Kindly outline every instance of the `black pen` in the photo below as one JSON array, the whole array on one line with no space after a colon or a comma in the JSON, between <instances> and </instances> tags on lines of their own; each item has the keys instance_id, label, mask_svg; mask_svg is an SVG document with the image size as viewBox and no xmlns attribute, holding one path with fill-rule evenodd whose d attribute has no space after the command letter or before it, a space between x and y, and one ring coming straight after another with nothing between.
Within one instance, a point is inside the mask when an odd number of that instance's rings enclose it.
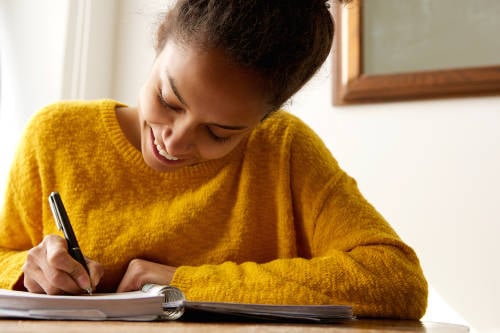
<instances>
[{"instance_id":1,"label":"black pen","mask_svg":"<svg viewBox=\"0 0 500 333\"><path fill-rule=\"evenodd\" d=\"M49 204L57 226L58 230L62 230L68 246L68 251L72 258L79 262L86 270L90 278L90 273L87 265L83 255L80 249L77 239L75 235L68 216L64 206L61 198L58 192L52 192L49 196ZM89 293L87 294L92 294L92 290L90 287L85 290Z\"/></svg>"}]
</instances>

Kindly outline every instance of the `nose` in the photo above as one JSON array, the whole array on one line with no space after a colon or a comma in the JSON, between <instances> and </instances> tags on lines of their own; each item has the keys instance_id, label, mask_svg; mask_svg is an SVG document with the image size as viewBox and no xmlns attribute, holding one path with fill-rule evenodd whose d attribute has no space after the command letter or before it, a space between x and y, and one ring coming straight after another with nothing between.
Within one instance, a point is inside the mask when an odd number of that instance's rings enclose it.
<instances>
[{"instance_id":1,"label":"nose","mask_svg":"<svg viewBox=\"0 0 500 333\"><path fill-rule=\"evenodd\" d=\"M189 124L183 123L176 121L170 126L165 128L162 134L165 147L168 153L173 156L178 157L188 154L193 150L194 144L195 135L194 131L190 128Z\"/></svg>"}]
</instances>

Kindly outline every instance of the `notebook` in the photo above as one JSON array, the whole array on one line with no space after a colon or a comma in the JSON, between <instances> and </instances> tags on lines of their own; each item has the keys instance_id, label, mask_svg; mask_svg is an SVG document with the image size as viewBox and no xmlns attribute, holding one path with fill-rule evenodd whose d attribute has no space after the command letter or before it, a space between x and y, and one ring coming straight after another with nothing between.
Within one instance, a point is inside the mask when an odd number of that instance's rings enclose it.
<instances>
[{"instance_id":1,"label":"notebook","mask_svg":"<svg viewBox=\"0 0 500 333\"><path fill-rule=\"evenodd\" d=\"M204 320L257 320L287 322L293 321L327 323L354 319L352 307L347 305L275 305L219 302L202 302L186 300L181 290L175 287L150 284L146 284L141 291L73 296L69 295L56 295L36 294L28 292L0 289L0 317L57 320L113 320L136 321L172 320L196 318Z\"/></svg>"}]
</instances>

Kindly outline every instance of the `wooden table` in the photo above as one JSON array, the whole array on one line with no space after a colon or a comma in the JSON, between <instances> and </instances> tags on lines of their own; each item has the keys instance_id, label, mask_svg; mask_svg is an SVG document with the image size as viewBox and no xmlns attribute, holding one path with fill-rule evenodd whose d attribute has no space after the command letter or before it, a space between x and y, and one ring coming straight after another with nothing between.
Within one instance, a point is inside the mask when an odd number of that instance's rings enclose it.
<instances>
[{"instance_id":1,"label":"wooden table","mask_svg":"<svg viewBox=\"0 0 500 333\"><path fill-rule=\"evenodd\" d=\"M361 319L348 322L327 325L319 324L291 324L257 323L222 323L174 322L152 322L86 321L46 321L5 319L0 321L0 333L26 333L30 332L43 333L144 333L179 333L205 332L222 333L228 332L235 333L294 333L298 332L317 333L391 333L414 332L443 333L465 333L469 331L468 327L452 324L413 321L373 320Z\"/></svg>"}]
</instances>

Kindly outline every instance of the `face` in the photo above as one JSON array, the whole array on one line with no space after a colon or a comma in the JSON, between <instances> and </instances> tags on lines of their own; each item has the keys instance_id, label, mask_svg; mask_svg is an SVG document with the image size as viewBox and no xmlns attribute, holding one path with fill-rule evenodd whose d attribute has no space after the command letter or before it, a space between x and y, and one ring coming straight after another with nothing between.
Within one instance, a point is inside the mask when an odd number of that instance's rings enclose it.
<instances>
[{"instance_id":1,"label":"face","mask_svg":"<svg viewBox=\"0 0 500 333\"><path fill-rule=\"evenodd\" d=\"M138 116L140 124L141 148L144 159L149 166L160 171L167 171L223 157L229 153L258 125L265 115L268 108L261 87L259 75L231 64L219 50L202 51L188 46L182 46L173 41L167 41L165 47L155 61L149 78L141 89L138 106Z\"/></svg>"}]
</instances>

